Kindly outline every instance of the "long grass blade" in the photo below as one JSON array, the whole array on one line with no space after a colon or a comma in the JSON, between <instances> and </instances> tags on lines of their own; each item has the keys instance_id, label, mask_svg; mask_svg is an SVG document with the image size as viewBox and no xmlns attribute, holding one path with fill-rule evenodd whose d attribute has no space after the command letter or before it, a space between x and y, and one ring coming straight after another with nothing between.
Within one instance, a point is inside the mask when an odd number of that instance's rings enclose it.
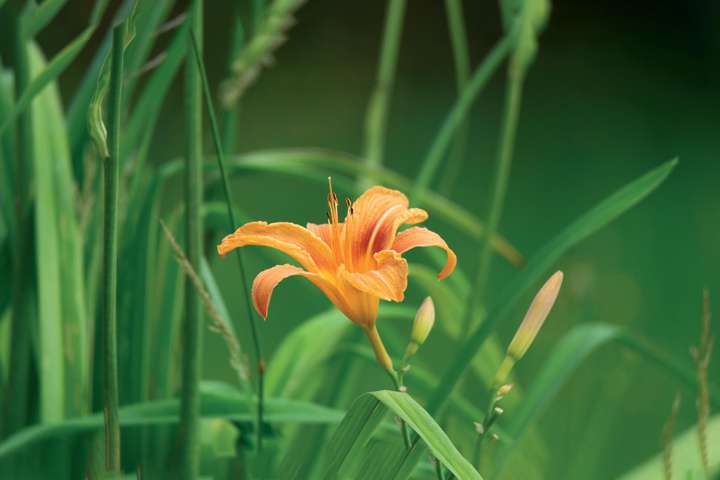
<instances>
[{"instance_id":1,"label":"long grass blade","mask_svg":"<svg viewBox=\"0 0 720 480\"><path fill-rule=\"evenodd\" d=\"M0 134L7 128L15 117L23 113L29 106L33 98L37 95L49 84L57 79L77 56L87 43L92 36L97 26L96 24L90 24L70 43L62 49L32 81L23 89L22 93L16 103L12 114L8 116L0 126Z\"/></svg>"},{"instance_id":2,"label":"long grass blade","mask_svg":"<svg viewBox=\"0 0 720 480\"><path fill-rule=\"evenodd\" d=\"M568 249L594 233L635 205L658 187L668 176L677 164L677 160L671 160L627 185L607 198L571 224L540 250L529 263L523 274L500 295L499 300L491 309L486 321L477 328L467 339L442 377L442 381L429 401L428 410L432 413L438 412L472 360L493 331L495 327L509 316L517 302L548 270Z\"/></svg>"},{"instance_id":3,"label":"long grass blade","mask_svg":"<svg viewBox=\"0 0 720 480\"><path fill-rule=\"evenodd\" d=\"M420 198L425 190L429 188L430 184L455 133L467 115L472 105L491 77L511 51L515 41L515 35L513 31L503 37L493 48L483 61L475 70L468 84L447 115L427 154L424 159L412 190L414 199Z\"/></svg>"},{"instance_id":4,"label":"long grass blade","mask_svg":"<svg viewBox=\"0 0 720 480\"><path fill-rule=\"evenodd\" d=\"M68 0L46 0L39 5L35 5L23 14L22 23L22 29L27 38L32 38L48 24L50 23L67 1Z\"/></svg>"},{"instance_id":5,"label":"long grass blade","mask_svg":"<svg viewBox=\"0 0 720 480\"><path fill-rule=\"evenodd\" d=\"M27 273L30 269L28 263L27 247L31 224L29 216L30 204L30 176L31 166L35 160L34 149L34 136L32 112L27 112L18 118L16 123L17 149L15 153L14 170L16 181L14 187L14 244L15 248L12 269L13 295L12 299L11 336L8 387L4 393L3 418L3 435L14 432L28 421L28 384L30 361L30 332L26 308ZM14 68L15 99L19 99L24 91L31 82L32 76L27 42L22 32L20 10L9 5L5 13L11 16L10 27L8 35L12 43L12 52ZM5 123L9 125L14 116L12 111L5 116ZM43 249L38 247L39 255Z\"/></svg>"}]
</instances>

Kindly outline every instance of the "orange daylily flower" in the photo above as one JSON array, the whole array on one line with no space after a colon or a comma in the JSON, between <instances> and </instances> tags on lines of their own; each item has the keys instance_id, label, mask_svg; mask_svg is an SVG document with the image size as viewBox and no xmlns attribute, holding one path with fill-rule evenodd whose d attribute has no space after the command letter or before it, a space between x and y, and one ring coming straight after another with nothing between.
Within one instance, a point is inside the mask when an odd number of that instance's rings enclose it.
<instances>
[{"instance_id":1,"label":"orange daylily flower","mask_svg":"<svg viewBox=\"0 0 720 480\"><path fill-rule=\"evenodd\" d=\"M296 261L300 266L287 264L274 266L259 273L253 282L252 295L254 305L259 314L266 319L273 289L283 280L292 276L303 276L319 288L338 309L366 332L380 364L392 371L392 363L382 343L375 326L380 299L398 302L403 301L407 285L408 263L401 255L412 248L432 246L443 248L447 254L447 263L437 277L443 279L453 272L456 264L456 255L439 235L423 227L412 227L398 233L401 224L419 224L428 218L427 211L410 207L407 197L398 191L376 186L363 193L354 203L346 198L347 214L344 222L339 222L338 201L330 182L328 224L307 224L307 228L288 222L269 223L258 221L247 223L223 239L217 248L221 256L237 248L250 245L266 246L282 251Z\"/></svg>"}]
</instances>

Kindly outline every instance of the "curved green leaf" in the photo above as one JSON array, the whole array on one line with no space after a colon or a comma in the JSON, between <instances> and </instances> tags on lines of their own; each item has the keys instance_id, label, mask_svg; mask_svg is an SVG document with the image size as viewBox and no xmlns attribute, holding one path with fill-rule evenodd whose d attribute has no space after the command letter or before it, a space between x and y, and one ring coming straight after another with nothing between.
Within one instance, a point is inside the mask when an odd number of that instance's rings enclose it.
<instances>
[{"instance_id":1,"label":"curved green leaf","mask_svg":"<svg viewBox=\"0 0 720 480\"><path fill-rule=\"evenodd\" d=\"M104 422L102 413L93 415L29 427L15 434L0 444L0 459L23 450L42 440L98 430L102 429ZM255 399L222 384L204 383L201 387L201 414L203 418L223 418L245 422L252 422L255 414ZM268 422L291 422L311 424L338 423L342 418L342 412L311 403L284 399L270 398L265 400L266 409L265 418ZM179 399L146 402L120 408L120 422L122 426L142 426L177 423L179 418Z\"/></svg>"},{"instance_id":2,"label":"curved green leaf","mask_svg":"<svg viewBox=\"0 0 720 480\"><path fill-rule=\"evenodd\" d=\"M364 394L355 401L328 443L328 453L324 478L337 478L338 474L346 463L352 463L359 458L371 437L389 411L401 418L425 443L436 458L459 479L482 479L474 468L460 453L433 418L411 397L406 393L383 390ZM385 472L385 478L390 478L390 472ZM391 478L400 478L395 474Z\"/></svg>"}]
</instances>

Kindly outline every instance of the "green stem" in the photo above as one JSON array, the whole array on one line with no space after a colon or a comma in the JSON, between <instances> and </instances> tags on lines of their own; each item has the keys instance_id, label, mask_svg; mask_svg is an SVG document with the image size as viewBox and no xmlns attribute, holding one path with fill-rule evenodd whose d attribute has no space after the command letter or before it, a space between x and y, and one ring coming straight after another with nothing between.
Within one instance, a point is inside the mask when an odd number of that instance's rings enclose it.
<instances>
[{"instance_id":1,"label":"green stem","mask_svg":"<svg viewBox=\"0 0 720 480\"><path fill-rule=\"evenodd\" d=\"M124 73L124 43L127 23L123 23L113 28L108 113L108 148L109 156L104 161L104 218L102 295L103 307L103 366L104 370L103 401L105 416L105 458L107 471L113 475L121 471L120 443L120 431L118 405L117 312L118 196L120 141L120 118L122 110L122 85Z\"/></svg>"},{"instance_id":2,"label":"green stem","mask_svg":"<svg viewBox=\"0 0 720 480\"><path fill-rule=\"evenodd\" d=\"M386 370L392 381L397 391L401 392L405 391L403 384L403 378L404 372L391 370ZM409 431L405 422L402 418L400 421L401 433L406 450L410 450L411 446L411 439Z\"/></svg>"},{"instance_id":3,"label":"green stem","mask_svg":"<svg viewBox=\"0 0 720 480\"><path fill-rule=\"evenodd\" d=\"M222 146L224 153L231 154L235 152L238 113L238 101L222 109L220 113L220 124L222 127ZM238 1L235 6L234 19L225 76L228 78L232 76L232 66L233 62L245 45L245 30L242 21L242 16L240 13L240 5Z\"/></svg>"},{"instance_id":4,"label":"green stem","mask_svg":"<svg viewBox=\"0 0 720 480\"><path fill-rule=\"evenodd\" d=\"M264 0L252 0L252 13L253 31L256 32L259 30L259 27L262 22L264 17L265 9Z\"/></svg>"},{"instance_id":5,"label":"green stem","mask_svg":"<svg viewBox=\"0 0 720 480\"><path fill-rule=\"evenodd\" d=\"M203 90L208 111L213 139L216 150L216 157L222 181L223 192L226 204L229 227L231 231L237 226L236 217L232 201L232 194L225 168L224 152L210 92L209 84L194 32L191 30L192 47L198 70L201 78ZM262 440L264 401L264 384L265 362L260 335L260 328L251 306L246 272L241 252L237 248L235 252L241 277L241 281L245 297L246 312L250 327L254 350L256 356L258 405L257 410L257 440L258 450L262 450Z\"/></svg>"},{"instance_id":6,"label":"green stem","mask_svg":"<svg viewBox=\"0 0 720 480\"><path fill-rule=\"evenodd\" d=\"M503 123L495 176L493 181L492 194L485 234L479 261L479 270L473 287L470 291L474 293L469 297L476 308L484 304L487 285L492 260L493 246L491 240L497 232L502 214L510 173L514 143L517 127L524 76L524 71L511 68L509 72L509 86L506 96L505 113ZM472 328L473 310L472 306L466 312L464 325Z\"/></svg>"},{"instance_id":7,"label":"green stem","mask_svg":"<svg viewBox=\"0 0 720 480\"><path fill-rule=\"evenodd\" d=\"M365 160L368 167L377 168L383 164L383 153L385 142L388 109L394 81L406 2L405 0L391 0L388 2L377 78L374 91L371 96L366 115L365 124Z\"/></svg>"},{"instance_id":8,"label":"green stem","mask_svg":"<svg viewBox=\"0 0 720 480\"><path fill-rule=\"evenodd\" d=\"M439 460L435 459L435 470L436 476L438 480L445 480L445 477L443 473L442 466L441 462Z\"/></svg>"},{"instance_id":9,"label":"green stem","mask_svg":"<svg viewBox=\"0 0 720 480\"><path fill-rule=\"evenodd\" d=\"M9 376L5 394L4 431L5 435L15 432L28 423L28 396L30 353L30 332L28 319L26 313L26 291L27 273L29 269L27 247L31 231L31 222L29 222L29 166L33 164L34 148L32 108L27 108L18 118L16 123L17 139L17 154L15 158L15 240L15 249L13 257L13 275L11 333L9 369ZM16 99L20 98L31 80L27 43L21 28L21 1L6 7L4 14L9 20L9 32L15 74L14 85Z\"/></svg>"},{"instance_id":10,"label":"green stem","mask_svg":"<svg viewBox=\"0 0 720 480\"><path fill-rule=\"evenodd\" d=\"M199 461L199 383L201 372L201 355L202 337L200 300L191 282L187 282L185 294L185 315L183 329L182 390L180 415L181 467L181 478L185 480L194 480L198 477ZM203 180L202 175L202 97L200 76L196 67L192 62L186 62L185 81L186 152L186 234L188 262L199 272L202 253L202 220L201 213ZM194 0L190 12L190 27L201 39L203 30L203 0ZM188 52L192 47L192 37L188 35Z\"/></svg>"},{"instance_id":11,"label":"green stem","mask_svg":"<svg viewBox=\"0 0 720 480\"><path fill-rule=\"evenodd\" d=\"M446 0L446 9L456 75L456 84L459 97L467 86L470 74L469 67L470 60L467 42L467 35L464 22L463 8L460 0ZM440 182L439 190L445 197L449 195L461 169L468 140L469 126L469 116L465 116L455 135L453 148L446 168Z\"/></svg>"},{"instance_id":12,"label":"green stem","mask_svg":"<svg viewBox=\"0 0 720 480\"><path fill-rule=\"evenodd\" d=\"M503 37L485 58L481 64L476 68L470 81L447 115L426 156L413 186L412 197L417 200L422 192L427 189L453 137L454 133L465 118L471 106L490 78L511 50L515 42L516 36L514 29Z\"/></svg>"}]
</instances>

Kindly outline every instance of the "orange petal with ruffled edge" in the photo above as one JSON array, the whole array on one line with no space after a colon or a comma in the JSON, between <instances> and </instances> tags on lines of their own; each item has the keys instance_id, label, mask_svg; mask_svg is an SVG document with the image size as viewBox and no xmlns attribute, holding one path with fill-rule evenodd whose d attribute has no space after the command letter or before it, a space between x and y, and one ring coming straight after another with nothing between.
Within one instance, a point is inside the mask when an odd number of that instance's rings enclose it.
<instances>
[{"instance_id":1,"label":"orange petal with ruffled edge","mask_svg":"<svg viewBox=\"0 0 720 480\"><path fill-rule=\"evenodd\" d=\"M307 229L293 223L281 222L268 224L267 222L258 221L245 224L229 235L224 238L217 248L219 254L224 255L237 248L250 245L271 247L283 252L298 262L306 269L311 272L316 272L322 270L334 271L336 267L335 257L329 246L316 235Z\"/></svg>"},{"instance_id":2,"label":"orange petal with ruffled edge","mask_svg":"<svg viewBox=\"0 0 720 480\"><path fill-rule=\"evenodd\" d=\"M255 277L252 287L252 295L253 303L258 313L266 320L272 294L276 286L285 279L294 276L303 276L309 280L322 291L331 301L337 305L342 306L342 298L333 286L319 275L314 273L308 272L296 266L288 264L283 264L272 267L261 272Z\"/></svg>"},{"instance_id":3,"label":"orange petal with ruffled edge","mask_svg":"<svg viewBox=\"0 0 720 480\"><path fill-rule=\"evenodd\" d=\"M353 287L360 291L385 300L400 302L404 299L404 292L407 287L408 263L399 253L393 250L385 250L375 254L374 258L377 264L375 269L363 272L348 272L342 265L339 270L338 275L348 282Z\"/></svg>"},{"instance_id":4,"label":"orange petal with ruffled edge","mask_svg":"<svg viewBox=\"0 0 720 480\"><path fill-rule=\"evenodd\" d=\"M439 247L445 250L447 254L447 261L442 271L438 274L438 278L442 280L453 272L457 262L457 258L454 252L438 234L422 227L411 227L399 234L392 245L392 249L401 254L415 247L427 247L434 246Z\"/></svg>"}]
</instances>

